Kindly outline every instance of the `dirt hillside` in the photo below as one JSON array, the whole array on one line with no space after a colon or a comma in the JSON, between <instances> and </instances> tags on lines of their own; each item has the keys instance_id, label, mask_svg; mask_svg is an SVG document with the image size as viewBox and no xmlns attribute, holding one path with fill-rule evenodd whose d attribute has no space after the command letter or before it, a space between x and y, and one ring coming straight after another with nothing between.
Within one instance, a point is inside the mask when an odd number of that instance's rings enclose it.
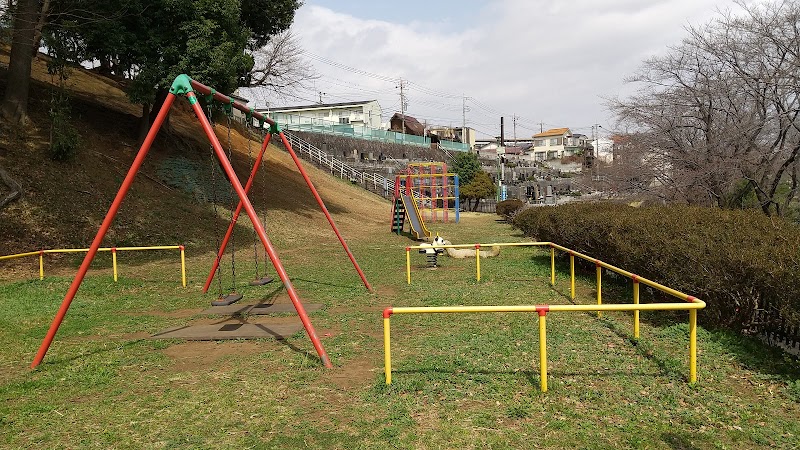
<instances>
[{"instance_id":1,"label":"dirt hillside","mask_svg":"<svg viewBox=\"0 0 800 450\"><path fill-rule=\"evenodd\" d=\"M138 149L136 132L141 107L130 103L117 82L79 68L73 69L67 82L72 98L72 119L80 134L81 147L73 161L64 163L51 161L47 154L50 131L49 104L54 86L43 61L35 60L29 111L32 122L22 130L2 125L0 132L0 163L24 187L23 197L0 212L0 255L46 248L89 246ZM201 251L212 251L220 229L224 231L235 203L224 177L214 172L210 147L186 100L176 100L168 129L162 130L105 240L106 245L160 245L182 243ZM252 190L253 203L266 220L268 232L276 240L335 240L325 219L288 154L281 148L271 146ZM379 227L387 220L389 206L387 201L305 164L311 178L346 237L353 240L364 230ZM233 164L241 181L246 181L260 142L250 141L235 128L231 134ZM9 50L0 51L0 88L4 91ZM223 145L228 146L228 128L219 123L215 129ZM238 232L242 235L251 235L249 219L242 218Z\"/></svg>"}]
</instances>

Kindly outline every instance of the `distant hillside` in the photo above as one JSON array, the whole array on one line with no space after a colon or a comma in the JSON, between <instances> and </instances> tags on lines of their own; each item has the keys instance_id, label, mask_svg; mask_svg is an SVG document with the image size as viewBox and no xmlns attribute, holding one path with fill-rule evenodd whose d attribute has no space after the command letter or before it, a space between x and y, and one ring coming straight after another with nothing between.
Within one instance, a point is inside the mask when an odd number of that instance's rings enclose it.
<instances>
[{"instance_id":1,"label":"distant hillside","mask_svg":"<svg viewBox=\"0 0 800 450\"><path fill-rule=\"evenodd\" d=\"M0 162L23 187L23 197L0 211L0 255L43 248L87 246L96 232L138 149L136 134L140 107L129 102L117 82L79 68L73 70L67 83L71 94L73 123L80 132L81 147L74 161L58 164L47 157L50 128L48 108L53 86L43 61L35 60L29 111L31 122L26 129L12 129L3 123L0 133ZM108 245L146 245L184 243L196 249L212 251L218 230L226 228L231 208L235 206L229 190L221 189L224 178L213 174L209 144L186 102L180 99L173 108L169 130L162 130L106 239ZM266 218L268 232L275 240L307 238L336 241L316 203L287 153L271 145L263 169L258 176L251 193L255 206ZM361 224L375 224L385 220L389 206L383 199L307 165L306 169L345 235L358 233ZM232 133L233 164L242 182L247 179L252 163L248 153L247 139L235 129ZM8 49L0 51L0 89L5 89ZM239 225L241 235L249 235L250 221L243 217ZM227 142L227 129L219 124L215 129L225 146ZM260 142L252 141L252 153L257 152ZM219 189L215 193L211 186L214 178ZM218 199L216 211L210 200Z\"/></svg>"}]
</instances>

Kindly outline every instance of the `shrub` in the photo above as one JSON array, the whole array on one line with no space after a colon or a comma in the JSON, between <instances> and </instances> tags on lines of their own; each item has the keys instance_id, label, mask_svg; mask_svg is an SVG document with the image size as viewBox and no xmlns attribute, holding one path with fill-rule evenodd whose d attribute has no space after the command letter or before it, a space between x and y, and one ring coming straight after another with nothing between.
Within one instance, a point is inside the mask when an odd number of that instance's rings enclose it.
<instances>
[{"instance_id":1,"label":"shrub","mask_svg":"<svg viewBox=\"0 0 800 450\"><path fill-rule=\"evenodd\" d=\"M80 135L75 127L71 122L71 110L68 95L62 89L59 92L54 94L52 98L49 113L51 121L50 146L49 147L50 159L57 161L66 161L71 159L75 156L80 145Z\"/></svg>"},{"instance_id":2,"label":"shrub","mask_svg":"<svg viewBox=\"0 0 800 450\"><path fill-rule=\"evenodd\" d=\"M524 205L522 201L518 199L508 199L500 202L496 204L496 214L504 218L505 220L510 221L513 217Z\"/></svg>"},{"instance_id":3,"label":"shrub","mask_svg":"<svg viewBox=\"0 0 800 450\"><path fill-rule=\"evenodd\" d=\"M549 208L533 208L520 212L512 223L526 235L544 241L551 241L597 258L644 277L703 299L708 307L698 316L705 324L743 330L756 326L757 312L762 309L774 309L792 326L800 325L800 285L796 281L800 268L798 246L800 231L795 225L754 211L713 209L675 205L635 208L620 204L598 202L571 204Z\"/></svg>"}]
</instances>

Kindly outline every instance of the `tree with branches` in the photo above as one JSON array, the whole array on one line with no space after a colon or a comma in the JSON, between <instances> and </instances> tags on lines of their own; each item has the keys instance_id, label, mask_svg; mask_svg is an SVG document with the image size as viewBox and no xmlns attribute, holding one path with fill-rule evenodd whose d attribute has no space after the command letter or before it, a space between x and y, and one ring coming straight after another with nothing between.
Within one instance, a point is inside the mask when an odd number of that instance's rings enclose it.
<instances>
[{"instance_id":1,"label":"tree with branches","mask_svg":"<svg viewBox=\"0 0 800 450\"><path fill-rule=\"evenodd\" d=\"M641 85L635 95L609 102L610 109L617 115L620 127L627 130L625 156L616 162L617 183L627 179L639 184L638 188L628 184L629 189L650 193L664 200L728 207L742 207L747 197L755 198L760 209L767 215L783 215L797 195L798 173L797 157L800 152L800 71L800 4L788 1L750 5L739 2L740 13L725 12L706 25L688 28L688 36L665 55L646 60L638 72L628 80ZM638 170L641 176L632 176Z\"/></svg>"},{"instance_id":2,"label":"tree with branches","mask_svg":"<svg viewBox=\"0 0 800 450\"><path fill-rule=\"evenodd\" d=\"M246 86L254 88L265 88L271 93L279 97L307 88L310 82L319 78L313 69L302 57L302 49L297 38L288 30L272 37L266 45L253 51L254 67L247 75Z\"/></svg>"}]
</instances>

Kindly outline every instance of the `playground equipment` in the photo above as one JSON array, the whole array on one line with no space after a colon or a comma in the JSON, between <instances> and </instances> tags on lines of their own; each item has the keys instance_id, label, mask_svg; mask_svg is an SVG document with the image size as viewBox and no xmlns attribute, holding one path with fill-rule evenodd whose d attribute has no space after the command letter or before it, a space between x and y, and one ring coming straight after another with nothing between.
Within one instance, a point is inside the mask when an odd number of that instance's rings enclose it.
<instances>
[{"instance_id":1,"label":"playground equipment","mask_svg":"<svg viewBox=\"0 0 800 450\"><path fill-rule=\"evenodd\" d=\"M232 213L228 228L224 238L217 237L218 252L203 289L203 293L207 292L215 276L218 280L217 299L211 302L212 306L227 306L242 299L243 295L237 292L235 256L236 249L234 235L236 223L241 212L241 202ZM254 259L255 277L248 283L252 286L263 286L274 280L265 273L263 277L259 274L258 255L258 235L254 226L253 233ZM231 283L230 292L225 294L222 287L221 262L223 255L230 242L230 263ZM251 176L245 189L248 194L263 157L264 151L268 145L271 136L262 134L262 151L251 166ZM227 137L228 159L230 160L232 152L231 132L232 110L232 103L222 104L227 120ZM251 126L252 118L249 113L245 124L247 136L248 159L252 159L251 134ZM212 181L213 203L215 214L217 216L217 198L216 175L217 167L212 164ZM207 118L213 129L213 98L209 98L207 102ZM230 210L234 210L233 204ZM259 128L263 131L263 126Z\"/></svg>"},{"instance_id":2,"label":"playground equipment","mask_svg":"<svg viewBox=\"0 0 800 450\"><path fill-rule=\"evenodd\" d=\"M543 246L550 247L551 265L550 284L555 287L555 250L570 253L571 299L575 300L575 274L574 265L576 257L592 262L596 265L597 275L597 305L574 304L558 305L467 306L437 307L412 307L386 308L383 313L385 365L386 384L392 384L390 317L394 314L472 313L507 312L537 312L539 319L540 387L542 392L547 392L547 365L546 320L548 312L585 311L596 311L599 317L602 311L633 311L633 337L638 340L640 336L639 323L639 312L643 310L652 311L666 311L685 310L689 311L689 383L694 384L697 380L696 362L697 358L697 311L706 307L705 302L686 294L570 249L550 242L488 244L502 246ZM601 275L603 267L633 280L633 304L602 304L601 287ZM661 303L639 304L639 284L644 284L669 295L685 301L684 303ZM476 256L476 279L480 282L480 258ZM483 244L474 244L477 253ZM408 262L410 248L406 248ZM407 277L410 284L410 270ZM454 247L464 247L462 244Z\"/></svg>"},{"instance_id":3,"label":"playground equipment","mask_svg":"<svg viewBox=\"0 0 800 450\"><path fill-rule=\"evenodd\" d=\"M432 243L425 243L420 245L419 253L427 255L426 256L429 268L436 268L438 263L438 256L446 251L440 246L445 244L446 241L437 234Z\"/></svg>"},{"instance_id":4,"label":"playground equipment","mask_svg":"<svg viewBox=\"0 0 800 450\"><path fill-rule=\"evenodd\" d=\"M185 247L182 245L167 245L163 246L131 247L114 247L98 248L97 252L111 252L112 256L113 278L114 282L118 282L118 274L117 253L124 251L174 250L180 250L181 274L182 286L186 288ZM0 256L0 261L31 256L39 256L39 279L44 280L44 254L71 253L80 253L87 252L91 249L85 248L78 249L44 249L36 251Z\"/></svg>"},{"instance_id":5,"label":"playground equipment","mask_svg":"<svg viewBox=\"0 0 800 450\"><path fill-rule=\"evenodd\" d=\"M459 182L458 175L454 173L448 173L446 163L442 162L429 162L425 163L412 163L402 172L396 175L394 189L394 196L395 200L404 194L412 197L416 202L421 219L431 222L448 222L452 216L458 224L460 217Z\"/></svg>"},{"instance_id":6,"label":"playground equipment","mask_svg":"<svg viewBox=\"0 0 800 450\"><path fill-rule=\"evenodd\" d=\"M238 218L238 213L244 208L288 294L315 349L325 367L332 367L331 362L307 314L301 301L290 280L249 199L247 192L251 186L258 164L254 164L254 170L243 188L199 102L197 94L205 95L208 102L215 101L220 102L245 113L248 120L257 119L262 129L265 123L270 125L269 131L256 161L260 161L273 134L279 135L283 144L293 160L365 286L369 291L373 291L365 276L338 230L324 203L312 183L291 146L275 122L221 93L192 79L186 75L179 75L172 84L170 91L161 107L157 116L135 158L88 251L31 365L33 369L41 363L83 280L104 238L171 107L177 96L185 96L191 106L212 146L214 153L239 199L239 203L233 217Z\"/></svg>"},{"instance_id":7,"label":"playground equipment","mask_svg":"<svg viewBox=\"0 0 800 450\"><path fill-rule=\"evenodd\" d=\"M401 194L394 199L393 206L392 232L399 234L403 231L406 217L408 217L410 230L415 239L419 240L431 237L431 232L427 229L418 209L418 204L413 194Z\"/></svg>"}]
</instances>

